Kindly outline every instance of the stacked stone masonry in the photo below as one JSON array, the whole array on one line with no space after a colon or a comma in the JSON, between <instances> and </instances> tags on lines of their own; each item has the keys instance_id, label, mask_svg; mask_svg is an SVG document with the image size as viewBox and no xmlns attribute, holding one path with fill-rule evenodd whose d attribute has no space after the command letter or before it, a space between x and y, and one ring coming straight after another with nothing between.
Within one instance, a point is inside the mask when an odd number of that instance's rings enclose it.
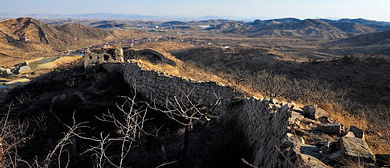
<instances>
[{"instance_id":1,"label":"stacked stone masonry","mask_svg":"<svg viewBox=\"0 0 390 168\"><path fill-rule=\"evenodd\" d=\"M220 101L220 105L216 107L216 112L221 113L228 111L232 100L233 90L229 87L220 86L213 82L196 82L184 79L177 77L169 76L163 76L163 75L153 71L142 70L138 65L130 63L126 65L124 72L124 76L125 80L128 84L136 87L137 92L150 101L161 107L165 107L167 98L172 102L175 95L182 103L187 103L186 96L188 95L192 103L197 104L200 102L200 104L208 106L212 106L216 104L218 99ZM188 106L190 104L185 104Z\"/></svg>"},{"instance_id":2,"label":"stacked stone masonry","mask_svg":"<svg viewBox=\"0 0 390 168\"><path fill-rule=\"evenodd\" d=\"M239 119L245 135L246 143L253 152L252 164L258 167L288 167L288 163L282 158L280 158L280 153L278 149L287 138L287 127L289 123L290 114L288 106L286 105L279 109L274 113L270 113L270 109L269 102L265 101L262 101L251 98L252 99L246 99L244 100L242 112L239 115L238 119Z\"/></svg>"}]
</instances>

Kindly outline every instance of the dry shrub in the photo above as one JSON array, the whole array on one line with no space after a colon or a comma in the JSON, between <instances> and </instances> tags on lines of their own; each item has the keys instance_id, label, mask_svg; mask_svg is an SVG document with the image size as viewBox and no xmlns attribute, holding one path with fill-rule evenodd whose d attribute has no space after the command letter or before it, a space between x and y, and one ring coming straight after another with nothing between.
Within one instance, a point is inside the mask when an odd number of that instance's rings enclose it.
<instances>
[{"instance_id":1,"label":"dry shrub","mask_svg":"<svg viewBox=\"0 0 390 168\"><path fill-rule=\"evenodd\" d=\"M389 141L384 140L390 138L390 131L389 131L386 129L382 130L387 133L383 134L379 133L379 135L377 134L370 134L366 135L366 141L373 153L378 154L390 154L390 150L389 152L390 146Z\"/></svg>"},{"instance_id":2,"label":"dry shrub","mask_svg":"<svg viewBox=\"0 0 390 168\"><path fill-rule=\"evenodd\" d=\"M323 103L319 104L319 107L323 109L329 113L330 117L331 118L337 122L344 125L344 127L349 128L353 125L358 127L362 129L367 129L368 127L368 122L365 116L364 115L360 116L352 115L348 112L344 110L343 109L340 105L334 102L330 103Z\"/></svg>"}]
</instances>

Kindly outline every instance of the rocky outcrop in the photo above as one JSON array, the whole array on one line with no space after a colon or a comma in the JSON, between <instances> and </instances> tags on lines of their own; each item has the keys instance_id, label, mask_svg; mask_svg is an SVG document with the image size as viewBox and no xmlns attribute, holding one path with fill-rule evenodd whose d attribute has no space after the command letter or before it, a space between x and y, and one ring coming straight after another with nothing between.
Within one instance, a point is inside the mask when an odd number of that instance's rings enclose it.
<instances>
[{"instance_id":1,"label":"rocky outcrop","mask_svg":"<svg viewBox=\"0 0 390 168\"><path fill-rule=\"evenodd\" d=\"M349 137L345 136L340 138L338 143L339 143L341 149L329 155L329 158L336 161L343 161L343 159L351 159L355 161L359 161L363 162L374 163L375 161L375 157L371 151L370 150L367 144L361 139L354 137Z\"/></svg>"}]
</instances>

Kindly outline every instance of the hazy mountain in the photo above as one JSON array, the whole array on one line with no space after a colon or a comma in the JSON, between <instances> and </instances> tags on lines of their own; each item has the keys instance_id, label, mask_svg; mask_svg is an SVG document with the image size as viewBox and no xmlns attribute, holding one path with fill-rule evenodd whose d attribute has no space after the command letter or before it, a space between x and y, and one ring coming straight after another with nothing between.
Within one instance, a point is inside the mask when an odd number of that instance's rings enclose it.
<instances>
[{"instance_id":1,"label":"hazy mountain","mask_svg":"<svg viewBox=\"0 0 390 168\"><path fill-rule=\"evenodd\" d=\"M334 24L335 23L356 23L360 24L373 28L377 31L384 31L390 29L390 22L378 21L362 19L361 18L359 19L342 19L336 20L324 19L320 19L320 20L325 22Z\"/></svg>"},{"instance_id":2,"label":"hazy mountain","mask_svg":"<svg viewBox=\"0 0 390 168\"><path fill-rule=\"evenodd\" d=\"M368 20L360 18L358 19L341 19L337 21L340 22L346 22L357 23L365 25L377 25L386 26L390 26L390 22L376 21L372 20Z\"/></svg>"},{"instance_id":3,"label":"hazy mountain","mask_svg":"<svg viewBox=\"0 0 390 168\"><path fill-rule=\"evenodd\" d=\"M328 24L328 23L317 20L308 19L298 22L295 20L290 22L288 21L284 21L285 23L280 22L275 20L271 20L267 21L256 20L252 23L247 24L243 24L232 22L230 22L217 26L218 29L225 33L242 34L251 37L305 37L330 39L343 38L348 37L347 33L343 32L343 31Z\"/></svg>"},{"instance_id":4,"label":"hazy mountain","mask_svg":"<svg viewBox=\"0 0 390 168\"><path fill-rule=\"evenodd\" d=\"M285 18L283 19L260 20L258 19L253 22L245 23L232 21L228 22L222 23L216 27L216 28L224 33L241 34L250 37L289 37L316 38L320 38L326 40L330 40L342 38L346 38L362 34L372 33L385 30L386 26L382 26L387 22L378 22L378 25L372 25L375 21L368 21L364 22L368 25L357 23L354 22L363 22L363 20L352 20L352 19L347 22L340 22L339 20L311 19L301 20L293 18Z\"/></svg>"},{"instance_id":5,"label":"hazy mountain","mask_svg":"<svg viewBox=\"0 0 390 168\"><path fill-rule=\"evenodd\" d=\"M268 21L269 23L272 22L288 23L292 23L290 22L297 23L302 21L302 20L295 18L283 18L279 19L273 19L263 21L267 23Z\"/></svg>"}]
</instances>

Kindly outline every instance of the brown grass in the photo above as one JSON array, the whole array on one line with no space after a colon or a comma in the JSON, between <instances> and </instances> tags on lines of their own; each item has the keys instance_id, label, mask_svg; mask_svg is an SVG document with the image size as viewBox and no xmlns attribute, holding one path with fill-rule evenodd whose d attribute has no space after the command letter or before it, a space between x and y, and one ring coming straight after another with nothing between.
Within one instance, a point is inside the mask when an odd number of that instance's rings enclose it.
<instances>
[{"instance_id":1,"label":"brown grass","mask_svg":"<svg viewBox=\"0 0 390 168\"><path fill-rule=\"evenodd\" d=\"M333 103L323 103L319 104L319 107L323 109L329 113L330 117L331 118L337 122L344 125L344 127L348 128L348 129L353 125L358 127L362 129L367 129L368 127L368 123L365 117L366 116L357 117L359 116L354 116L349 113L341 108L337 103L331 102Z\"/></svg>"},{"instance_id":2,"label":"brown grass","mask_svg":"<svg viewBox=\"0 0 390 168\"><path fill-rule=\"evenodd\" d=\"M188 65L179 60L170 54L171 53L164 52L160 50L159 52L169 59L173 60L177 64L174 66L167 64L154 64L149 61L140 59L134 59L130 61L137 63L143 69L147 70L151 70L163 73L165 75L170 76L174 76L179 77L185 79L201 82L215 82L222 86L230 86L238 89L251 96L259 98L263 98L265 96L261 93L256 91L249 85L237 85L233 82L228 80L229 79L222 78L209 72L204 71L203 69ZM153 48L155 51L159 49Z\"/></svg>"}]
</instances>

